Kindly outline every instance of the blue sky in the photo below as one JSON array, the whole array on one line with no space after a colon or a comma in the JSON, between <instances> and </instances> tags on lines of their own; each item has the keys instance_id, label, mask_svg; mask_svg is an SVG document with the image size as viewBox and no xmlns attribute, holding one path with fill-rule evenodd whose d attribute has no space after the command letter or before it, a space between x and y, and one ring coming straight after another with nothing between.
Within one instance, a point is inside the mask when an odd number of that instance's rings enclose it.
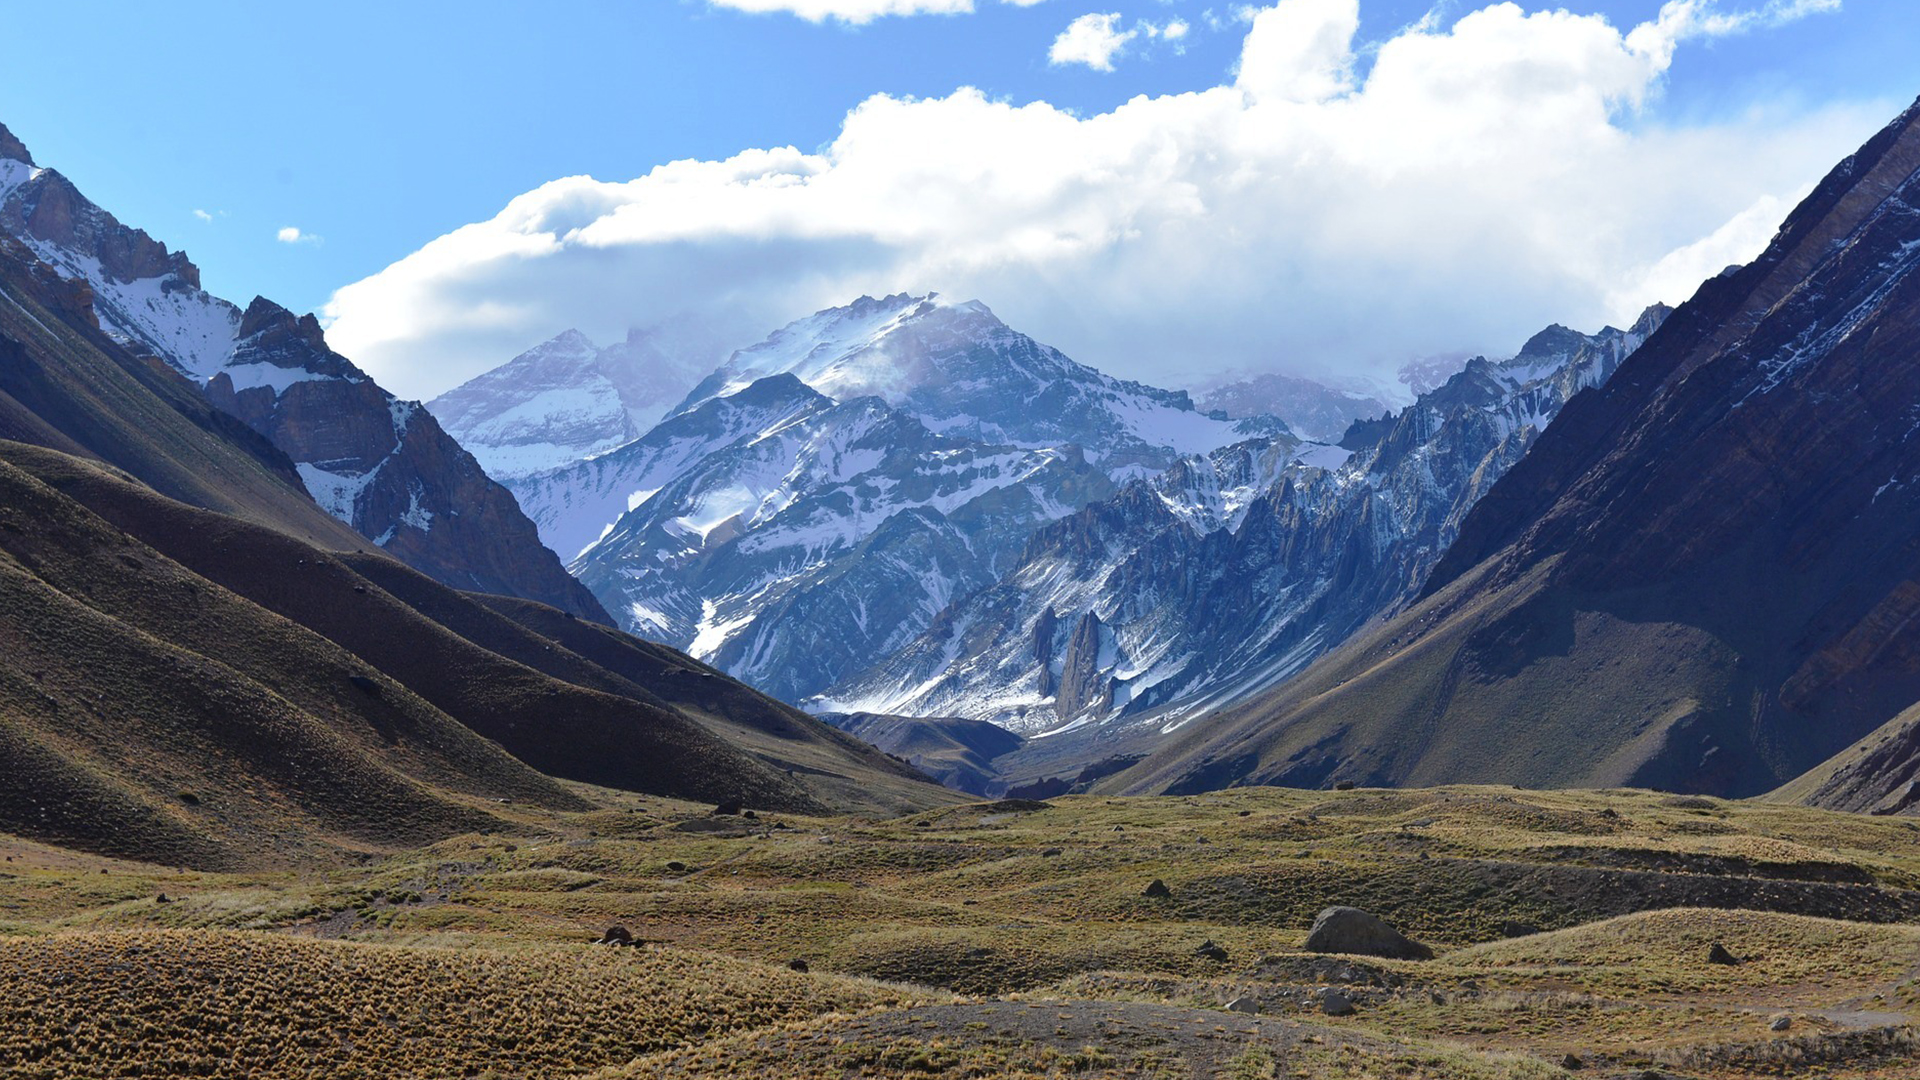
<instances>
[{"instance_id":1,"label":"blue sky","mask_svg":"<svg viewBox=\"0 0 1920 1080\"><path fill-rule=\"evenodd\" d=\"M1085 117L1107 113L1132 97L1176 94L1229 84L1248 31L1226 4L1181 0L1046 0L1027 6L980 0L973 14L882 17L860 26L714 8L697 0L602 4L364 3L11 5L6 18L16 45L0 75L0 117L36 154L122 218L193 254L211 290L243 302L258 291L301 310L322 308L336 289L372 275L460 226L493 218L514 197L571 174L624 182L674 159L720 160L750 148L793 146L813 152L835 140L848 110L874 94L939 98L967 85L1014 104L1040 101ZM1739 126L1783 130L1826 109L1851 107L1843 137L1857 142L1862 115L1880 116L1920 92L1910 45L1920 39L1920 6L1893 0L1846 0L1841 10L1685 44L1646 105L1613 118L1625 132ZM1049 44L1076 16L1115 11L1122 26L1181 19L1193 27L1178 49L1138 38L1110 73L1048 63ZM1375 44L1434 10L1442 25L1485 4L1363 0L1355 43L1361 80ZM1626 28L1656 17L1657 0L1573 3L1566 6ZM605 334L671 311L613 312L593 331ZM531 321L500 338L503 344L565 328ZM275 236L288 226L319 239L287 244ZM1434 351L1480 342L1433 340Z\"/></svg>"}]
</instances>

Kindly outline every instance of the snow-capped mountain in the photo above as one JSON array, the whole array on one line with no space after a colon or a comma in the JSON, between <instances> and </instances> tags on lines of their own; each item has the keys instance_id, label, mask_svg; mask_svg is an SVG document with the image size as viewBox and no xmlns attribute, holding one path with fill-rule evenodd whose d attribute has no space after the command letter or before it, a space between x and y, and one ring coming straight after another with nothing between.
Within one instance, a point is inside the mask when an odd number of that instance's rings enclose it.
<instances>
[{"instance_id":1,"label":"snow-capped mountain","mask_svg":"<svg viewBox=\"0 0 1920 1080\"><path fill-rule=\"evenodd\" d=\"M0 126L0 229L22 242L52 271L86 289L102 329L119 342L162 361L200 387L216 406L239 417L292 458L311 495L330 513L396 556L455 587L523 596L597 619L606 615L541 542L509 493L489 480L476 462L415 403L398 401L350 362L327 348L318 322L257 297L245 311L201 289L199 270L186 258L90 202L60 172L36 166L26 148Z\"/></svg>"},{"instance_id":2,"label":"snow-capped mountain","mask_svg":"<svg viewBox=\"0 0 1920 1080\"><path fill-rule=\"evenodd\" d=\"M1572 400L1524 457L1471 510L1413 602L1298 678L1188 731L1112 785L1127 792L1190 792L1241 784L1386 786L1466 782L1541 787L1639 787L1795 802L1875 814L1914 814L1920 791L1920 421L1920 111L1917 103L1833 168L1787 216L1757 259L1709 278L1601 388Z\"/></svg>"},{"instance_id":3,"label":"snow-capped mountain","mask_svg":"<svg viewBox=\"0 0 1920 1080\"><path fill-rule=\"evenodd\" d=\"M836 401L872 395L917 418L934 432L990 443L1031 447L1078 444L1090 460L1117 480L1155 473L1182 455L1206 452L1254 436L1285 430L1270 416L1236 421L1197 410L1186 391L1171 391L1110 377L1006 326L980 301L954 303L936 295L914 296L905 293L878 299L864 296L847 306L824 310L779 330L762 343L740 351L694 389L679 411L739 390L768 375L788 373Z\"/></svg>"},{"instance_id":4,"label":"snow-capped mountain","mask_svg":"<svg viewBox=\"0 0 1920 1080\"><path fill-rule=\"evenodd\" d=\"M503 480L561 467L631 442L656 424L704 372L657 345L652 335L635 330L623 341L602 349L577 330L568 330L426 403L428 409L495 479Z\"/></svg>"},{"instance_id":5,"label":"snow-capped mountain","mask_svg":"<svg viewBox=\"0 0 1920 1080\"><path fill-rule=\"evenodd\" d=\"M1269 372L1237 378L1208 387L1200 394L1200 408L1234 417L1274 416L1282 420L1297 436L1310 440L1337 444L1354 420L1381 417L1394 409L1385 392L1378 388L1362 385L1338 387L1305 377Z\"/></svg>"},{"instance_id":6,"label":"snow-capped mountain","mask_svg":"<svg viewBox=\"0 0 1920 1080\"><path fill-rule=\"evenodd\" d=\"M1518 356L1499 364L1479 358L1348 450L1321 448L1303 458L1271 443L1248 443L1192 458L1034 533L1017 564L993 586L940 613L926 634L878 665L837 685L812 703L823 710L980 718L1027 733L1047 734L1140 721L1161 732L1290 676L1374 617L1405 604L1453 538L1467 509L1505 472L1574 393L1604 381L1665 317L1666 308L1653 308L1628 331L1609 328L1589 337L1556 326L1534 337Z\"/></svg>"},{"instance_id":7,"label":"snow-capped mountain","mask_svg":"<svg viewBox=\"0 0 1920 1080\"><path fill-rule=\"evenodd\" d=\"M507 479L549 545L570 556L572 569L628 629L675 644L776 694L794 699L818 693L914 639L946 605L998 581L1034 530L1112 494L1117 482L1156 474L1185 455L1258 438L1278 460L1290 458L1301 444L1273 417L1234 421L1196 411L1187 395L1109 377L1007 327L982 304L903 294L822 310L731 356L658 425L636 440L561 468Z\"/></svg>"},{"instance_id":8,"label":"snow-capped mountain","mask_svg":"<svg viewBox=\"0 0 1920 1080\"><path fill-rule=\"evenodd\" d=\"M1076 447L1028 448L989 444L932 433L918 419L871 396L837 402L782 373L674 417L635 444L577 467L584 474L620 468L627 484L660 485L629 496L635 505L571 567L623 623L641 634L676 644L778 696L794 699L810 695L916 637L947 603L993 582L1032 530L1112 491L1112 484Z\"/></svg>"}]
</instances>

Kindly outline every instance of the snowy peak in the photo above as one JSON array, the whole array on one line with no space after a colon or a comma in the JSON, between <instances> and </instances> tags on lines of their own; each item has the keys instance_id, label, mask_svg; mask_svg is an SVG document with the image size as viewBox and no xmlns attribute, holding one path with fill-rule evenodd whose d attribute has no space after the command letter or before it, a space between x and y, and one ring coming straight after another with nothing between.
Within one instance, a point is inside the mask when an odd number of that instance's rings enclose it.
<instances>
[{"instance_id":1,"label":"snowy peak","mask_svg":"<svg viewBox=\"0 0 1920 1080\"><path fill-rule=\"evenodd\" d=\"M17 139L0 131L0 229L88 303L100 328L134 353L156 356L199 387L213 406L240 419L291 458L308 492L323 509L408 563L455 587L535 598L595 619L605 614L540 544L533 524L518 512L508 491L491 483L475 462L413 404L397 401L326 344L319 322L258 297L243 310L201 289L199 268L143 231L127 227L55 170L35 167Z\"/></svg>"},{"instance_id":2,"label":"snowy peak","mask_svg":"<svg viewBox=\"0 0 1920 1080\"><path fill-rule=\"evenodd\" d=\"M884 352L885 342L904 327L949 306L932 292L923 296L901 293L877 299L865 295L846 305L825 309L777 330L762 343L735 352L728 362L693 390L678 411L684 411L700 401L736 392L756 380L775 373L790 373L830 397L841 398L874 395L885 397L900 384ZM982 304L974 301L959 307L1001 325Z\"/></svg>"},{"instance_id":3,"label":"snowy peak","mask_svg":"<svg viewBox=\"0 0 1920 1080\"><path fill-rule=\"evenodd\" d=\"M1116 480L1158 472L1182 454L1201 453L1283 427L1271 420L1238 422L1199 412L1185 391L1171 391L1107 376L1009 327L980 301L951 302L935 294L920 296L902 293L878 299L868 297L800 319L732 357L690 393L681 410L738 390L769 374L788 373L837 401L872 395L918 418L933 431L982 441L1034 448L1074 444Z\"/></svg>"},{"instance_id":4,"label":"snowy peak","mask_svg":"<svg viewBox=\"0 0 1920 1080\"><path fill-rule=\"evenodd\" d=\"M577 329L569 329L429 402L428 408L495 478L514 478L558 468L630 442L659 420L693 380L687 363L664 352L645 332L631 331L625 340L603 349Z\"/></svg>"}]
</instances>

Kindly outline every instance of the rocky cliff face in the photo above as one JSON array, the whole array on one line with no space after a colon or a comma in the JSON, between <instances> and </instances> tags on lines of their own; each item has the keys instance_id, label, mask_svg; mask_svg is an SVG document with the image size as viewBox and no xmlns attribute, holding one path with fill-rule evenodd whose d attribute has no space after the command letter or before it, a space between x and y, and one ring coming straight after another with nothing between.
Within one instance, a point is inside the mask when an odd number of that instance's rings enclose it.
<instances>
[{"instance_id":1,"label":"rocky cliff face","mask_svg":"<svg viewBox=\"0 0 1920 1080\"><path fill-rule=\"evenodd\" d=\"M92 204L60 173L35 167L17 140L0 128L0 226L53 272L86 290L100 327L124 346L153 355L199 385L212 403L245 422L293 459L308 490L327 511L382 547L450 585L537 599L590 618L607 618L590 594L571 579L505 490L488 480L481 468L415 404L397 401L326 345L318 323L257 298L245 312L199 288L199 272L189 260Z\"/></svg>"},{"instance_id":2,"label":"rocky cliff face","mask_svg":"<svg viewBox=\"0 0 1920 1080\"><path fill-rule=\"evenodd\" d=\"M1157 737L1229 703L1284 681L1367 622L1409 601L1475 501L1519 458L1571 395L1604 381L1667 314L1656 307L1628 330L1607 329L1590 336L1550 327L1508 362L1478 359L1412 406L1378 424L1369 444L1352 453L1322 446L1302 460L1285 446L1257 440L1191 459L1036 532L1016 564L997 583L942 612L922 638L822 695L820 708L986 719L1025 732L1049 734L1049 747L1082 738L1095 742Z\"/></svg>"},{"instance_id":3,"label":"rocky cliff face","mask_svg":"<svg viewBox=\"0 0 1920 1080\"><path fill-rule=\"evenodd\" d=\"M1075 449L1027 449L936 435L916 419L870 396L836 403L788 375L775 375L670 419L637 443L579 467L583 475L618 469L620 500L632 484L648 485L606 534L575 561L573 570L638 633L660 638L789 700L804 697L916 636L949 601L992 582L1033 528L1111 491L1113 486ZM584 486L573 481L526 500L542 515L546 498Z\"/></svg>"},{"instance_id":4,"label":"rocky cliff face","mask_svg":"<svg viewBox=\"0 0 1920 1080\"><path fill-rule=\"evenodd\" d=\"M662 639L789 699L812 696L914 640L944 607L999 580L1034 531L1114 492L1116 479L1155 474L1190 451L1261 437L1270 455L1289 456L1300 444L1272 417L1237 422L1199 413L1185 394L1112 379L1006 327L982 305L900 295L820 311L739 352L692 391L676 411L637 440L559 469L510 478L509 484L549 545L571 556L571 567L630 630Z\"/></svg>"},{"instance_id":5,"label":"rocky cliff face","mask_svg":"<svg viewBox=\"0 0 1920 1080\"><path fill-rule=\"evenodd\" d=\"M1764 791L1843 749L1920 699L1920 489L1915 403L1920 393L1920 211L1920 114L1917 107L1836 168L1790 217L1760 259L1706 283L1600 391L1575 399L1529 454L1474 507L1416 607L1290 687L1246 707L1133 775L1134 786L1186 788L1236 782L1308 782L1331 774L1387 783L1470 780L1531 785L1625 783L1741 795ZM1914 759L1903 751L1885 756L1887 792ZM1842 798L1873 805L1858 770L1850 770Z\"/></svg>"}]
</instances>

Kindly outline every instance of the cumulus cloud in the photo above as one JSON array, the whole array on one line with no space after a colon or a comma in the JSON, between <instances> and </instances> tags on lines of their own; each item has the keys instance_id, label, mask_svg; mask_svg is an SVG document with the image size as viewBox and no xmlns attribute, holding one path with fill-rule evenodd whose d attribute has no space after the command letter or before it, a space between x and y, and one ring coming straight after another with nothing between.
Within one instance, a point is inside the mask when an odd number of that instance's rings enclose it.
<instances>
[{"instance_id":1,"label":"cumulus cloud","mask_svg":"<svg viewBox=\"0 0 1920 1080\"><path fill-rule=\"evenodd\" d=\"M1114 60L1137 34L1137 30L1120 30L1120 13L1088 13L1075 19L1056 37L1049 50L1049 63L1058 66L1080 64L1096 70L1110 72L1114 70Z\"/></svg>"},{"instance_id":2,"label":"cumulus cloud","mask_svg":"<svg viewBox=\"0 0 1920 1080\"><path fill-rule=\"evenodd\" d=\"M322 242L322 237L304 231L294 226L285 226L276 231L276 240L281 243L290 244L318 244Z\"/></svg>"},{"instance_id":3,"label":"cumulus cloud","mask_svg":"<svg viewBox=\"0 0 1920 1080\"><path fill-rule=\"evenodd\" d=\"M1011 324L1108 371L1177 386L1234 367L1386 375L1410 357L1457 349L1508 351L1546 323L1621 324L1651 300L1682 301L1700 277L1754 254L1792 199L1893 112L1885 103L1781 114L1756 103L1731 121L1664 125L1647 109L1687 39L1750 30L1820 9L1807 1L1736 10L1677 0L1641 26L1617 28L1601 17L1494 4L1444 24L1417 24L1379 44L1367 66L1356 60L1357 0L1283 0L1254 13L1232 81L1197 92L1134 99L1097 116L995 99L969 88L932 100L874 96L852 109L835 140L813 153L785 146L667 164L624 184L572 176L515 197L498 215L451 232L371 277L338 290L327 307L332 342L403 396L430 396L569 326L606 340L658 322L702 323L733 344L748 344L784 321L861 294L930 289L984 300Z\"/></svg>"}]
</instances>

